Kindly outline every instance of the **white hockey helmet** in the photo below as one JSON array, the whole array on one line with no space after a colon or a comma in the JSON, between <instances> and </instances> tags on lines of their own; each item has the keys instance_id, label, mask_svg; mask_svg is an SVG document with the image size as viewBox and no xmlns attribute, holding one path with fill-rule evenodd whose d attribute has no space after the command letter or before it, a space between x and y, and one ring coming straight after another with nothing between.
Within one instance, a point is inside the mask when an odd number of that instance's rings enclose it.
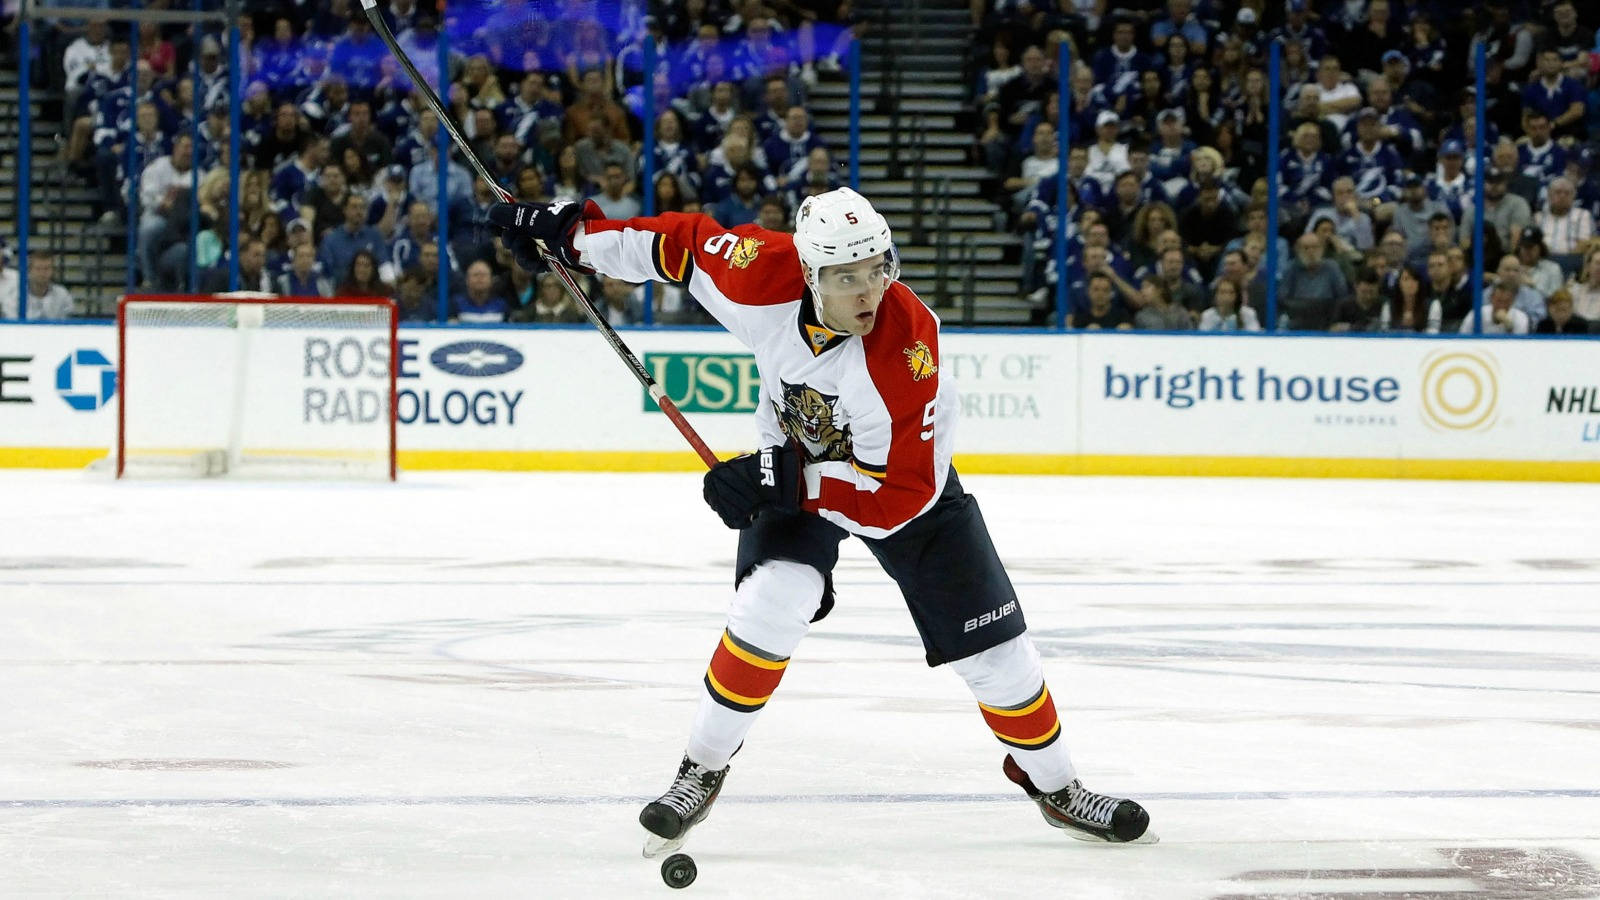
<instances>
[{"instance_id":1,"label":"white hockey helmet","mask_svg":"<svg viewBox=\"0 0 1600 900\"><path fill-rule=\"evenodd\" d=\"M898 261L887 221L865 198L851 188L843 187L806 198L796 212L794 243L801 260L810 270L807 280L814 294L819 294L817 279L819 271L826 266L848 263L883 253L888 267L886 281L895 281L898 276Z\"/></svg>"}]
</instances>

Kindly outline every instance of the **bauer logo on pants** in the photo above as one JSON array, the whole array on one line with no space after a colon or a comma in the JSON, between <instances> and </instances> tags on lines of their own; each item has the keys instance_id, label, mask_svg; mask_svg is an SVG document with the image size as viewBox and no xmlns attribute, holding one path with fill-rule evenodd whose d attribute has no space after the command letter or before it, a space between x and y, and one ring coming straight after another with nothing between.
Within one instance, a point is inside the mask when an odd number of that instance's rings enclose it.
<instances>
[{"instance_id":1,"label":"bauer logo on pants","mask_svg":"<svg viewBox=\"0 0 1600 900\"><path fill-rule=\"evenodd\" d=\"M966 620L963 630L964 633L972 632L980 628L991 624L1015 612L1018 604L1013 600L994 610L987 612L976 618Z\"/></svg>"}]
</instances>

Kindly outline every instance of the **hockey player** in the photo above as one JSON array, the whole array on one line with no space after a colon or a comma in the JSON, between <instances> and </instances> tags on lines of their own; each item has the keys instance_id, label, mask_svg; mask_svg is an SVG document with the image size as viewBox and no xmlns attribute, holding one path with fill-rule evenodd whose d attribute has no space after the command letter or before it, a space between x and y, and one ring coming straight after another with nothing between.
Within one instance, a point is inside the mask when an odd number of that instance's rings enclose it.
<instances>
[{"instance_id":1,"label":"hockey player","mask_svg":"<svg viewBox=\"0 0 1600 900\"><path fill-rule=\"evenodd\" d=\"M739 530L734 594L726 625L711 658L685 755L670 789L641 812L650 857L678 848L721 791L732 757L778 685L801 638L835 605L831 578L840 542L851 533L861 538L902 591L930 665L948 664L967 682L995 736L1009 748L1002 771L1035 801L1048 822L1081 839L1126 843L1145 836L1149 816L1137 802L1090 792L1080 784L1020 606L973 497L965 493L950 461L957 402L951 382L940 377L939 319L897 279L898 265L887 222L861 195L843 187L805 199L797 211L793 236L748 225L727 229L706 215L671 213L656 217L607 221L593 203L496 204L487 216L522 265L534 268L538 240L568 267L636 282L656 280L683 287L756 355L763 401L756 415L762 450L717 464L704 477L704 499L730 528Z\"/></svg>"}]
</instances>

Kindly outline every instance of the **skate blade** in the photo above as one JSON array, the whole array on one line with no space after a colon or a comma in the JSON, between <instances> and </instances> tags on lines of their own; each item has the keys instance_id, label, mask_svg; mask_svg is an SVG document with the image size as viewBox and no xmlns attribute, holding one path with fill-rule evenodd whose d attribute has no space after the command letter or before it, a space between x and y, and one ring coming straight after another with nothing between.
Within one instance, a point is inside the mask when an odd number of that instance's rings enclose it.
<instances>
[{"instance_id":1,"label":"skate blade","mask_svg":"<svg viewBox=\"0 0 1600 900\"><path fill-rule=\"evenodd\" d=\"M1138 838L1130 841L1120 841L1104 837L1093 833L1070 827L1061 828L1071 837L1076 840L1089 843L1104 844L1152 844L1159 843L1159 836L1148 830Z\"/></svg>"},{"instance_id":2,"label":"skate blade","mask_svg":"<svg viewBox=\"0 0 1600 900\"><path fill-rule=\"evenodd\" d=\"M1087 843L1106 844L1154 844L1159 842L1159 836L1148 829L1140 837L1130 841L1121 841L1090 831L1079 828L1056 819L1041 809L1043 817L1051 826L1063 831L1073 839Z\"/></svg>"},{"instance_id":3,"label":"skate blade","mask_svg":"<svg viewBox=\"0 0 1600 900\"><path fill-rule=\"evenodd\" d=\"M687 833L676 838L668 839L653 835L648 836L644 844L643 855L647 859L654 859L671 853L681 848L686 841Z\"/></svg>"}]
</instances>

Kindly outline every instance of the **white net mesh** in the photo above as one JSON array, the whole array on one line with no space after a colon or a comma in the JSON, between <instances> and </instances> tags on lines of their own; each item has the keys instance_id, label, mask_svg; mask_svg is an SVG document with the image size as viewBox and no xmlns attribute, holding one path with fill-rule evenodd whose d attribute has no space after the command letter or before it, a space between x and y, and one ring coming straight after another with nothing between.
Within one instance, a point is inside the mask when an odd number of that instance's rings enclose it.
<instances>
[{"instance_id":1,"label":"white net mesh","mask_svg":"<svg viewBox=\"0 0 1600 900\"><path fill-rule=\"evenodd\" d=\"M124 300L120 396L123 407L121 441L124 475L284 477L389 477L392 457L390 352L394 313L389 305L370 302L309 303L260 299L154 299L131 297Z\"/></svg>"}]
</instances>

